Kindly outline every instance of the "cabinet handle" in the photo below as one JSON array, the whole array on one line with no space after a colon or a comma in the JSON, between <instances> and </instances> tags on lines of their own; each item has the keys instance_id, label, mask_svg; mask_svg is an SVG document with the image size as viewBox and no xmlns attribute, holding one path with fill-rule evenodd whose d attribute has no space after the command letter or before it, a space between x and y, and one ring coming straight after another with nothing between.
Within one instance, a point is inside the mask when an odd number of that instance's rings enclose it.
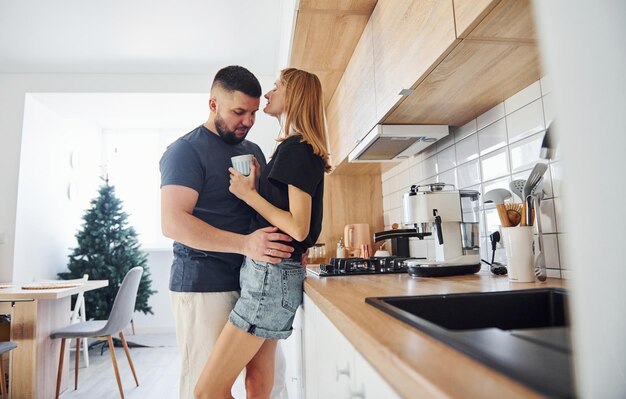
<instances>
[{"instance_id":1,"label":"cabinet handle","mask_svg":"<svg viewBox=\"0 0 626 399\"><path fill-rule=\"evenodd\" d=\"M349 380L350 376L350 369L348 364L345 368L341 369L340 370L339 366L336 366L336 381L339 381L340 377L343 375L347 377Z\"/></svg>"}]
</instances>

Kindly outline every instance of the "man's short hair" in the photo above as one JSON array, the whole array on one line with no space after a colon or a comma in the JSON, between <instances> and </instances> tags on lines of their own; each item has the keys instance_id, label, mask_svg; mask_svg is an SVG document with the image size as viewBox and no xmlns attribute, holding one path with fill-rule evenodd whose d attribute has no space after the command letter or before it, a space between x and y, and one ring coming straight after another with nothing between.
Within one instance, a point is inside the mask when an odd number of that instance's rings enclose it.
<instances>
[{"instance_id":1,"label":"man's short hair","mask_svg":"<svg viewBox=\"0 0 626 399\"><path fill-rule=\"evenodd\" d=\"M247 69L240 66L234 65L225 67L218 71L215 77L212 85L212 89L217 86L228 92L239 91L251 97L260 98L262 93L261 85L256 77Z\"/></svg>"}]
</instances>

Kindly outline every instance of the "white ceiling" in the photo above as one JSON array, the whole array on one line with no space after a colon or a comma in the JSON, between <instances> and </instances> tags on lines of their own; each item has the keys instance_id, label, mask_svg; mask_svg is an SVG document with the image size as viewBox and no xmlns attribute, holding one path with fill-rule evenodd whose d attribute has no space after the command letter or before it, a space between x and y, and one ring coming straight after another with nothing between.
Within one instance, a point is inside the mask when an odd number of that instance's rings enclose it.
<instances>
[{"instance_id":1,"label":"white ceiling","mask_svg":"<svg viewBox=\"0 0 626 399\"><path fill-rule=\"evenodd\" d=\"M204 74L229 64L241 64L256 74L274 75L285 65L287 51L291 38L291 27L293 12L293 0L87 0L0 0L0 73L21 73L188 74Z\"/></svg>"},{"instance_id":2,"label":"white ceiling","mask_svg":"<svg viewBox=\"0 0 626 399\"><path fill-rule=\"evenodd\" d=\"M286 66L293 27L295 0L54 0L0 0L0 73L89 74L186 74L212 75L223 66L237 64L247 67L260 79L264 92L270 88L278 71ZM169 128L180 129L181 135L205 121L208 115L208 94L170 93L60 93L31 93L44 105L62 118L83 120L105 129L120 129ZM249 138L258 143L267 155L271 154L278 127L276 120L260 113Z\"/></svg>"}]
</instances>

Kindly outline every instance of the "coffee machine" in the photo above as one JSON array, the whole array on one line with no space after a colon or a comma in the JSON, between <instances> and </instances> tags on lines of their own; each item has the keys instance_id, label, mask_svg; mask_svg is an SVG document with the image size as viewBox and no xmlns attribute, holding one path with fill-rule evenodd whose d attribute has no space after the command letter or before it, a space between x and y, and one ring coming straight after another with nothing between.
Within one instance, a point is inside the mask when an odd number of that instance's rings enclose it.
<instances>
[{"instance_id":1,"label":"coffee machine","mask_svg":"<svg viewBox=\"0 0 626 399\"><path fill-rule=\"evenodd\" d=\"M469 267L474 272L480 270L479 200L479 192L474 190L455 190L453 185L442 183L435 183L424 185L414 185L403 197L403 222L406 228L414 228L419 233L432 232L435 248L435 258L418 262L421 267L451 266L463 271L463 266Z\"/></svg>"}]
</instances>

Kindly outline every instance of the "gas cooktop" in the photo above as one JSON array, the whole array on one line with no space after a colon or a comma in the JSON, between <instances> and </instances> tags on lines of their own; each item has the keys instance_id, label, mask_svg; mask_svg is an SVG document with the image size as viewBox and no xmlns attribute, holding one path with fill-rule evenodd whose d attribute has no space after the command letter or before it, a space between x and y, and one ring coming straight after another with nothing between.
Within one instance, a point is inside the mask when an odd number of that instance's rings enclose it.
<instances>
[{"instance_id":1,"label":"gas cooktop","mask_svg":"<svg viewBox=\"0 0 626 399\"><path fill-rule=\"evenodd\" d=\"M392 256L384 257L356 258L331 258L328 264L320 264L319 267L308 267L309 272L320 277L362 275L386 274L399 273L407 273L407 268L403 261L411 259L426 259L424 258L416 258Z\"/></svg>"}]
</instances>

